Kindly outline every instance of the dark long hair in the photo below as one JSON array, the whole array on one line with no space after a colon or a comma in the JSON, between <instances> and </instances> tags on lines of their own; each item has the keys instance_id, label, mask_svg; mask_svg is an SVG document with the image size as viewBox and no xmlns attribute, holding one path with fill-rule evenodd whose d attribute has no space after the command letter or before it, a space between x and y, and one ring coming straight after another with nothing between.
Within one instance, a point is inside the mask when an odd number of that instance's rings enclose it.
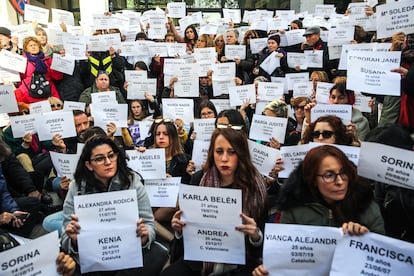
<instances>
[{"instance_id":1,"label":"dark long hair","mask_svg":"<svg viewBox=\"0 0 414 276\"><path fill-rule=\"evenodd\" d=\"M215 140L216 142L217 137L221 135L229 142L236 153L238 158L237 168L234 174L234 180L233 187L237 188L242 190L243 198L243 203L244 209L248 211L250 216L258 218L262 215L266 207L266 196L263 178L252 162L249 150L247 135L242 131L229 128L216 128L212 135L210 144L204 169L207 170L215 167L214 158Z\"/></svg>"},{"instance_id":2,"label":"dark long hair","mask_svg":"<svg viewBox=\"0 0 414 276\"><path fill-rule=\"evenodd\" d=\"M204 100L200 103L198 111L198 115L200 116L201 119L201 113L202 109L207 108L213 111L214 113L214 117L217 117L217 111L215 106L214 103L209 100Z\"/></svg>"},{"instance_id":3,"label":"dark long hair","mask_svg":"<svg viewBox=\"0 0 414 276\"><path fill-rule=\"evenodd\" d=\"M167 154L169 150L169 154L173 157L176 155L181 154L183 153L183 149L180 142L176 126L172 120L165 119L158 123L156 123L156 119L153 124L154 126L153 132L154 142L154 147L158 149L158 145L156 145L156 134L158 126L163 125L165 125L169 138L169 147L165 149Z\"/></svg>"},{"instance_id":4,"label":"dark long hair","mask_svg":"<svg viewBox=\"0 0 414 276\"><path fill-rule=\"evenodd\" d=\"M74 178L76 182L79 186L79 190L81 190L81 184L84 180L86 183L85 189L86 193L97 190L101 192L107 191L107 187L104 186L99 180L95 178L94 173L85 166L85 162L89 162L93 151L96 147L104 144L109 145L114 153L118 154L117 163L117 173L120 179L121 183L121 190L128 189L131 183L130 176L132 175L132 171L127 167L126 159L124 151L120 150L117 146L113 140L105 135L96 135L87 140L84 146L81 154L75 171Z\"/></svg>"}]
</instances>

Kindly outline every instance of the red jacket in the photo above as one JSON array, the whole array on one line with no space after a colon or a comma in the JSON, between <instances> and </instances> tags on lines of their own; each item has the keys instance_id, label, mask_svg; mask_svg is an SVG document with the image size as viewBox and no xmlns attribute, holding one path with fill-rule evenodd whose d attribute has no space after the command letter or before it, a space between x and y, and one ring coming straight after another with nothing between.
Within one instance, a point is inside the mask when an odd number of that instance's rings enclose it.
<instances>
[{"instance_id":1,"label":"red jacket","mask_svg":"<svg viewBox=\"0 0 414 276\"><path fill-rule=\"evenodd\" d=\"M20 73L21 81L18 87L20 91L16 91L21 95L16 95L16 99L17 98L23 102L28 103L36 102L45 100L48 98L33 98L29 96L28 86L29 88L30 86L32 74L35 70L35 66L34 63L28 61L25 73ZM50 69L51 64L52 62L52 58L45 56L43 60L46 65L48 69L45 75L46 79L49 81L51 89L51 93L53 97L60 98L59 94L53 81L55 80L59 80L63 78L63 73Z\"/></svg>"}]
</instances>

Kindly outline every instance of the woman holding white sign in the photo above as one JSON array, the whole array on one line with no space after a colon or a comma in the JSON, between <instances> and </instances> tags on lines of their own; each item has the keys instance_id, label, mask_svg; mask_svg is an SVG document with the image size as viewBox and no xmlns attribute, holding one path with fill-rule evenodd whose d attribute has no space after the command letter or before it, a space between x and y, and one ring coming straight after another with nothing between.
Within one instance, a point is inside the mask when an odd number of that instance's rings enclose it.
<instances>
[{"instance_id":1,"label":"woman holding white sign","mask_svg":"<svg viewBox=\"0 0 414 276\"><path fill-rule=\"evenodd\" d=\"M292 172L284 186L282 187L277 205L280 213L280 223L310 225L321 226L342 227L342 231L351 235L361 235L370 231L385 234L384 224L379 207L375 202L371 185L358 177L356 168L343 152L334 146L324 145L310 150L305 157L303 162ZM253 275L257 276L269 274L262 264L254 270Z\"/></svg>"},{"instance_id":2,"label":"woman holding white sign","mask_svg":"<svg viewBox=\"0 0 414 276\"><path fill-rule=\"evenodd\" d=\"M122 272L135 272L138 274L143 272L143 275L157 275L164 264L165 258L161 252L154 252L158 248L152 243L155 239L155 231L154 220L148 196L143 185L141 177L127 167L125 155L123 151L119 149L112 139L105 136L98 135L90 139L86 142L81 155L74 175L74 179L69 186L69 190L64 203L63 209L64 215L63 226L65 230L61 238L61 242L63 250L75 258L79 267L78 242L78 236L80 232L82 224L75 213L74 196L81 195L117 191L130 189L136 190L137 200L137 209L139 205L139 217L136 223L136 235L140 237L143 250L143 268L135 268L122 270ZM157 257L151 255L157 253Z\"/></svg>"},{"instance_id":3,"label":"woman holding white sign","mask_svg":"<svg viewBox=\"0 0 414 276\"><path fill-rule=\"evenodd\" d=\"M213 132L206 162L204 166L204 171L193 174L190 184L198 185L208 187L238 189L242 190L242 202L243 213L239 215L242 218L243 224L236 227L236 230L245 233L246 253L246 265L236 265L187 261L179 256L173 256L171 261L176 261L172 265L162 272L162 276L171 275L208 275L214 271L216 275L250 275L259 260L263 238L262 231L266 215L266 189L264 180L253 164L249 154L247 137L243 131L228 128L218 128ZM176 241L176 249L180 248L180 243L182 240L182 230L186 223L181 220L182 209L174 214L171 225L175 231Z\"/></svg>"}]
</instances>

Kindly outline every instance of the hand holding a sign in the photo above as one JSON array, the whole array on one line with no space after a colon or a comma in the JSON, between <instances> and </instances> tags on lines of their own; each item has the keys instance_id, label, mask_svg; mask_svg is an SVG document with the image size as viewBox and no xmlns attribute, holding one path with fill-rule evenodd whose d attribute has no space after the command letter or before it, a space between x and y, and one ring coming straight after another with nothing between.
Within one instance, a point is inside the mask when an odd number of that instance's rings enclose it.
<instances>
[{"instance_id":1,"label":"hand holding a sign","mask_svg":"<svg viewBox=\"0 0 414 276\"><path fill-rule=\"evenodd\" d=\"M58 273L64 276L69 276L74 274L76 267L76 262L68 255L62 252L60 252L56 260L57 270Z\"/></svg>"},{"instance_id":2,"label":"hand holding a sign","mask_svg":"<svg viewBox=\"0 0 414 276\"><path fill-rule=\"evenodd\" d=\"M117 129L117 127L115 123L111 122L106 125L107 127L107 136L109 137L113 137Z\"/></svg>"},{"instance_id":3,"label":"hand holding a sign","mask_svg":"<svg viewBox=\"0 0 414 276\"><path fill-rule=\"evenodd\" d=\"M243 224L236 227L236 230L240 231L249 236L249 239L253 242L260 242L260 241L262 237L261 230L258 228L256 223L254 219L242 213L241 212L240 216L242 219Z\"/></svg>"},{"instance_id":4,"label":"hand holding a sign","mask_svg":"<svg viewBox=\"0 0 414 276\"><path fill-rule=\"evenodd\" d=\"M265 276L269 274L269 273L264 267L262 263L261 265L260 265L253 270L252 275L255 276Z\"/></svg>"},{"instance_id":5,"label":"hand holding a sign","mask_svg":"<svg viewBox=\"0 0 414 276\"><path fill-rule=\"evenodd\" d=\"M305 118L308 124L312 123L311 122L311 109L316 106L316 103L312 102L307 104L306 104L304 108L304 110Z\"/></svg>"},{"instance_id":6,"label":"hand holding a sign","mask_svg":"<svg viewBox=\"0 0 414 276\"><path fill-rule=\"evenodd\" d=\"M182 228L187 224L181 220L181 218L182 210L178 210L173 216L173 217L171 221L171 225L174 230L177 234L181 236L182 234Z\"/></svg>"},{"instance_id":7,"label":"hand holding a sign","mask_svg":"<svg viewBox=\"0 0 414 276\"><path fill-rule=\"evenodd\" d=\"M63 139L61 134L57 133L59 134L55 134L52 139L52 144L60 149L61 152L64 153L66 152L66 145Z\"/></svg>"},{"instance_id":8,"label":"hand holding a sign","mask_svg":"<svg viewBox=\"0 0 414 276\"><path fill-rule=\"evenodd\" d=\"M369 232L368 228L358 223L352 222L347 222L349 223L344 223L342 226L343 233L345 234L347 233L352 236L353 235L362 235L368 232Z\"/></svg>"},{"instance_id":9,"label":"hand holding a sign","mask_svg":"<svg viewBox=\"0 0 414 276\"><path fill-rule=\"evenodd\" d=\"M144 224L143 219L139 219L137 223L137 231L136 229L137 237L138 235L141 239L141 243L143 247L148 241L149 237L149 232L147 226Z\"/></svg>"},{"instance_id":10,"label":"hand holding a sign","mask_svg":"<svg viewBox=\"0 0 414 276\"><path fill-rule=\"evenodd\" d=\"M78 222L78 218L76 215L72 214L71 216L71 220L67 225L65 229L66 234L71 238L72 242L76 244L77 242L77 235L78 235L80 230L80 226Z\"/></svg>"}]
</instances>

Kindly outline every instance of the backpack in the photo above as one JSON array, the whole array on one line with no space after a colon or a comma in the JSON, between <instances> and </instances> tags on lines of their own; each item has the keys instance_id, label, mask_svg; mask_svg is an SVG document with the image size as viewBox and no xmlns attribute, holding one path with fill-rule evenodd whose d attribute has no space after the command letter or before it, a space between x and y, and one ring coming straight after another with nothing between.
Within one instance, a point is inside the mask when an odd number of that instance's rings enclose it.
<instances>
[{"instance_id":1,"label":"backpack","mask_svg":"<svg viewBox=\"0 0 414 276\"><path fill-rule=\"evenodd\" d=\"M39 99L40 98L47 98L51 96L51 89L49 81L48 81L43 73L34 72L33 71L31 79L30 86L29 88L26 83L23 81L25 84L29 92L29 96L33 98Z\"/></svg>"},{"instance_id":2,"label":"backpack","mask_svg":"<svg viewBox=\"0 0 414 276\"><path fill-rule=\"evenodd\" d=\"M16 239L12 236L5 230L0 228L0 252L2 252L15 247L19 245L19 244Z\"/></svg>"}]
</instances>

